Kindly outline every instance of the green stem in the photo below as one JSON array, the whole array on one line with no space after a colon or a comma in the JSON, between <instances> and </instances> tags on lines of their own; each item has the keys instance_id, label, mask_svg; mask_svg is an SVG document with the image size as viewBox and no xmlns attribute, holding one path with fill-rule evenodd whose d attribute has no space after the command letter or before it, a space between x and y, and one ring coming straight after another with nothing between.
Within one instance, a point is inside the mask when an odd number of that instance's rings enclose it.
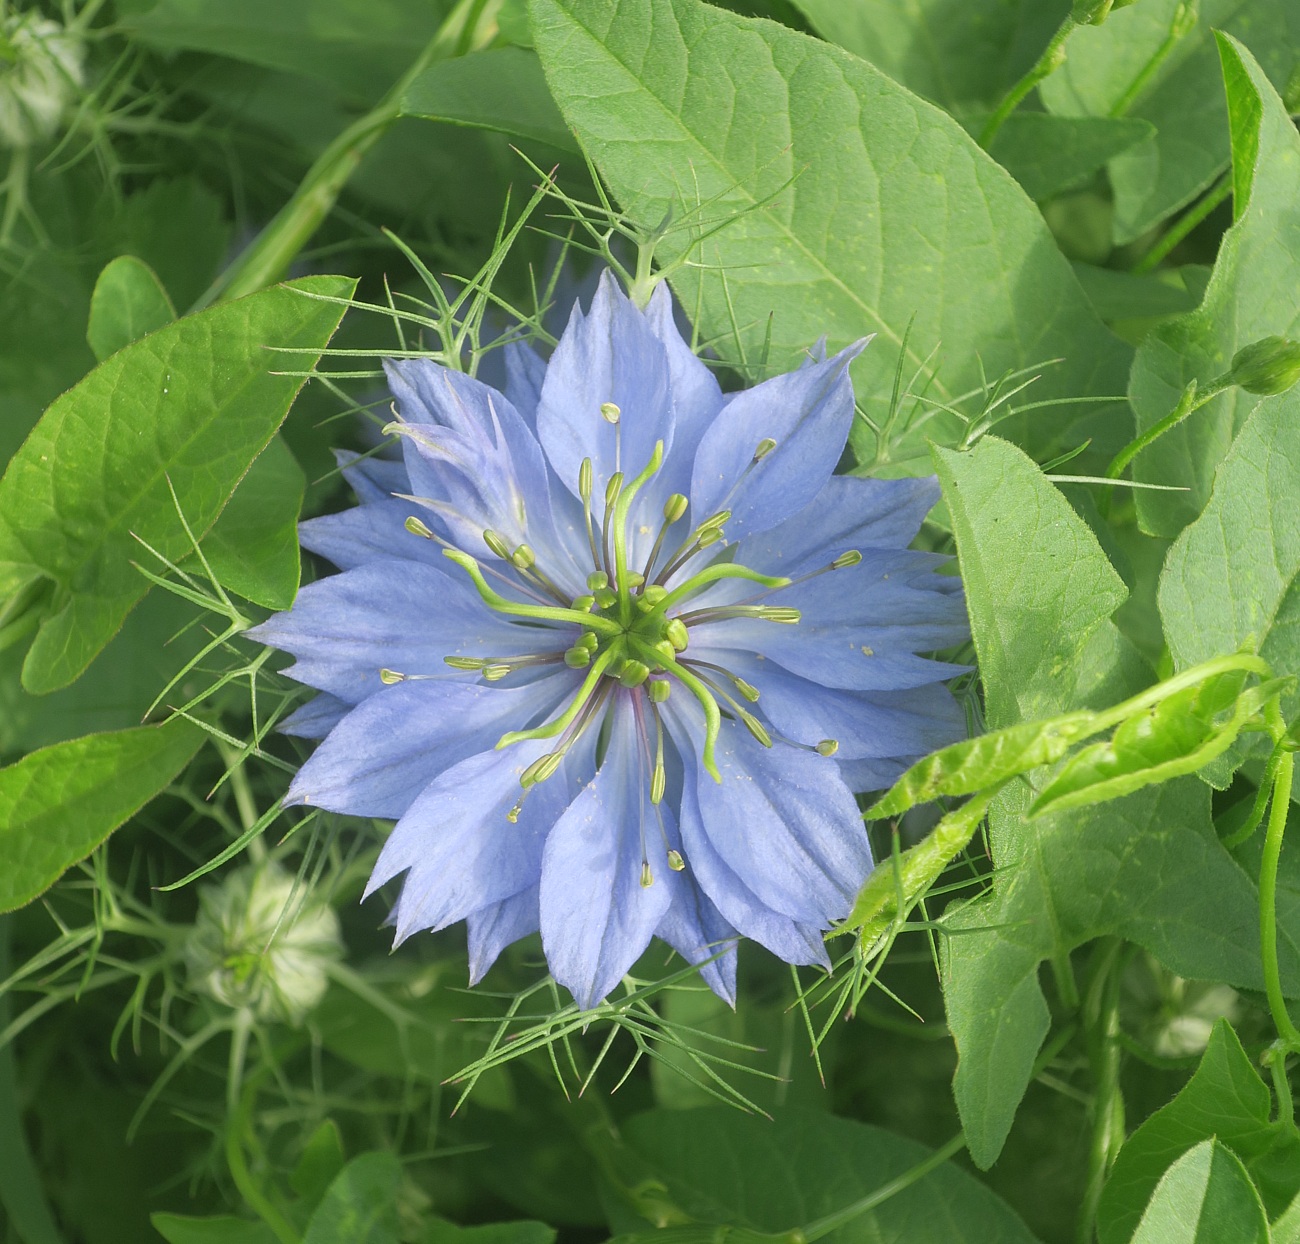
<instances>
[{"instance_id":1,"label":"green stem","mask_svg":"<svg viewBox=\"0 0 1300 1244\"><path fill-rule=\"evenodd\" d=\"M1106 940L1098 946L1099 964L1089 987L1085 1008L1095 1089L1093 1123L1086 1182L1077 1235L1078 1244L1092 1244L1097 1212L1106 1178L1124 1138L1124 1105L1119 1081L1123 1049L1120 1043L1119 1003L1124 959L1124 945L1118 938Z\"/></svg>"},{"instance_id":2,"label":"green stem","mask_svg":"<svg viewBox=\"0 0 1300 1244\"><path fill-rule=\"evenodd\" d=\"M1283 754L1277 769L1261 864L1259 881L1261 949L1267 997L1272 1018L1282 1041L1289 1051L1300 1052L1300 1032L1289 1015L1282 987L1278 957L1276 900L1279 864L1290 801L1294 768L1294 753L1288 751Z\"/></svg>"},{"instance_id":3,"label":"green stem","mask_svg":"<svg viewBox=\"0 0 1300 1244\"><path fill-rule=\"evenodd\" d=\"M444 21L433 38L375 108L346 128L321 153L287 203L264 228L237 260L213 283L191 310L198 310L218 300L234 299L260 289L282 278L291 263L328 216L342 190L366 154L400 116L402 99L414 79L434 62L456 56L472 47L487 0L461 0Z\"/></svg>"},{"instance_id":4,"label":"green stem","mask_svg":"<svg viewBox=\"0 0 1300 1244\"><path fill-rule=\"evenodd\" d=\"M1113 118L1123 117L1146 88L1180 41L1196 24L1195 3L1183 3L1178 6L1173 15L1169 29L1163 41L1110 110L1109 115Z\"/></svg>"},{"instance_id":5,"label":"green stem","mask_svg":"<svg viewBox=\"0 0 1300 1244\"><path fill-rule=\"evenodd\" d=\"M1187 385L1174 409L1166 416L1123 448L1108 466L1106 474L1108 479L1119 479L1124 471L1137 455L1229 386L1231 382L1226 374L1212 381L1206 389L1198 392L1197 382L1193 380Z\"/></svg>"},{"instance_id":6,"label":"green stem","mask_svg":"<svg viewBox=\"0 0 1300 1244\"><path fill-rule=\"evenodd\" d=\"M1178 244L1233 193L1233 180L1230 170L1195 204L1167 230L1133 267L1133 273L1143 274L1154 270Z\"/></svg>"},{"instance_id":7,"label":"green stem","mask_svg":"<svg viewBox=\"0 0 1300 1244\"><path fill-rule=\"evenodd\" d=\"M1074 16L1069 14L1064 20L1033 67L1017 82L1013 85L985 124L979 136L979 145L987 150L1002 125L1034 87L1051 75L1065 60L1064 44L1078 24Z\"/></svg>"}]
</instances>

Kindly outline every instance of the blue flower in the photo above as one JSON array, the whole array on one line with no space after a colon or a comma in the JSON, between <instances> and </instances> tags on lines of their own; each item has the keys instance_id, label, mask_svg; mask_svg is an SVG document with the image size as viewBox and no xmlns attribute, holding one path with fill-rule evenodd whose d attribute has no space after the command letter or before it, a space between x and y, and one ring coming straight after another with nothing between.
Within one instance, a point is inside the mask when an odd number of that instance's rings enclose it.
<instances>
[{"instance_id":1,"label":"blue flower","mask_svg":"<svg viewBox=\"0 0 1300 1244\"><path fill-rule=\"evenodd\" d=\"M833 475L855 414L847 367L866 342L728 396L679 335L664 285L641 312L606 274L587 314L577 306L548 364L519 344L508 348L505 393L422 359L388 364L404 461L343 459L360 506L302 524L302 544L340 567L252 634L297 657L290 676L322 692L285 729L324 740L290 786L289 801L395 821L366 892L406 875L391 917L398 938L467 921L472 982L479 980L506 945L539 929L551 973L587 1009L611 993L656 935L695 965L718 995L734 1002L736 936L751 937L791 964L827 963L822 932L846 914L873 861L853 792L885 787L915 758L962 735L963 718L944 683L958 668L917 655L960 642L968 632L959 581L934 572L942 559L906 548L938 494L932 480L872 480Z\"/></svg>"}]
</instances>

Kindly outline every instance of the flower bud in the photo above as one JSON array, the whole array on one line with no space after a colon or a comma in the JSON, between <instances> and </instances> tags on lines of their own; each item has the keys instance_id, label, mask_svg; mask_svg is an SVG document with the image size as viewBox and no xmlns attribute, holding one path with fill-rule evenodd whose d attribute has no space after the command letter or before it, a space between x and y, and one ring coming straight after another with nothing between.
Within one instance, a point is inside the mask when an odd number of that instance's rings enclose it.
<instances>
[{"instance_id":1,"label":"flower bud","mask_svg":"<svg viewBox=\"0 0 1300 1244\"><path fill-rule=\"evenodd\" d=\"M1231 382L1254 395L1275 395L1288 391L1300 378L1300 343L1278 336L1268 336L1244 347L1234 355L1230 373Z\"/></svg>"},{"instance_id":2,"label":"flower bud","mask_svg":"<svg viewBox=\"0 0 1300 1244\"><path fill-rule=\"evenodd\" d=\"M3 50L3 65L0 69L0 145L12 148L24 148L52 137L84 79L84 45L80 35L31 11L11 14L0 25L0 46Z\"/></svg>"},{"instance_id":3,"label":"flower bud","mask_svg":"<svg viewBox=\"0 0 1300 1244\"><path fill-rule=\"evenodd\" d=\"M328 966L341 957L342 947L337 915L327 904L294 894L295 878L273 863L241 867L216 885L203 886L199 898L199 914L184 943L184 956L190 988L232 1008L249 1008L258 1018L298 1024L319 1002L328 988Z\"/></svg>"}]
</instances>

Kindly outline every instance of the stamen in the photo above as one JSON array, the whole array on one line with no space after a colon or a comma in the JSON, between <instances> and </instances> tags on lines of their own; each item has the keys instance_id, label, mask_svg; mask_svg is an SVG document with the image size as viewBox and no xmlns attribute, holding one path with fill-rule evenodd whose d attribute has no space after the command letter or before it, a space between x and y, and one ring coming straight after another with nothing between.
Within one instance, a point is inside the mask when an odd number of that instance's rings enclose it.
<instances>
[{"instance_id":1,"label":"stamen","mask_svg":"<svg viewBox=\"0 0 1300 1244\"><path fill-rule=\"evenodd\" d=\"M746 618L793 625L801 621L801 611L794 608L767 606L737 605L702 609L680 615L680 619L687 625L697 625L740 618Z\"/></svg>"},{"instance_id":2,"label":"stamen","mask_svg":"<svg viewBox=\"0 0 1300 1244\"><path fill-rule=\"evenodd\" d=\"M386 685L393 685L405 681L407 677L405 674L386 668L381 668L379 672L379 676L382 683Z\"/></svg>"},{"instance_id":3,"label":"stamen","mask_svg":"<svg viewBox=\"0 0 1300 1244\"><path fill-rule=\"evenodd\" d=\"M445 550L461 551L456 546L439 536L416 516L408 516L404 523L405 528L411 533L438 543ZM485 572L510 587L516 588L520 585L514 580L509 578L493 566L489 565L483 568ZM421 504L432 504L425 499L399 494L394 494L402 499L411 500ZM524 590L535 599L540 601L540 597L531 590L531 585L525 585ZM563 604L564 598L556 592L551 594Z\"/></svg>"},{"instance_id":4,"label":"stamen","mask_svg":"<svg viewBox=\"0 0 1300 1244\"><path fill-rule=\"evenodd\" d=\"M603 418L611 425L616 425L620 422L621 410L619 406L610 400L601 404L600 408L600 412Z\"/></svg>"},{"instance_id":5,"label":"stamen","mask_svg":"<svg viewBox=\"0 0 1300 1244\"><path fill-rule=\"evenodd\" d=\"M760 698L760 691L745 680L724 667L714 663L693 658L692 663L693 667L709 669L729 680L743 697L751 703L756 703Z\"/></svg>"},{"instance_id":6,"label":"stamen","mask_svg":"<svg viewBox=\"0 0 1300 1244\"><path fill-rule=\"evenodd\" d=\"M752 460L754 464L761 462L766 456L776 448L778 442L774 439L769 437L760 440L755 450Z\"/></svg>"},{"instance_id":7,"label":"stamen","mask_svg":"<svg viewBox=\"0 0 1300 1244\"><path fill-rule=\"evenodd\" d=\"M457 550L445 549L444 555L461 567L470 577L484 602L494 611L509 615L555 622L576 624L582 627L597 630L613 638L622 634L622 629L612 620L567 608L530 605L503 597L488 587L477 560Z\"/></svg>"},{"instance_id":8,"label":"stamen","mask_svg":"<svg viewBox=\"0 0 1300 1244\"><path fill-rule=\"evenodd\" d=\"M429 540L436 539L433 531L422 521L417 517L412 515L407 517L404 524L405 528L413 534Z\"/></svg>"},{"instance_id":9,"label":"stamen","mask_svg":"<svg viewBox=\"0 0 1300 1244\"><path fill-rule=\"evenodd\" d=\"M683 494L673 493L666 501L663 508L663 522L653 544L643 572L645 579L649 579L669 529L684 516L689 506L689 501Z\"/></svg>"},{"instance_id":10,"label":"stamen","mask_svg":"<svg viewBox=\"0 0 1300 1244\"><path fill-rule=\"evenodd\" d=\"M583 506L588 542L594 565L599 565L600 559L594 532L591 504L593 488L593 471L591 458L584 458L580 466L579 477L579 491Z\"/></svg>"},{"instance_id":11,"label":"stamen","mask_svg":"<svg viewBox=\"0 0 1300 1244\"><path fill-rule=\"evenodd\" d=\"M829 738L821 740L813 749L820 755L824 757L832 757L838 752L839 746L838 740Z\"/></svg>"},{"instance_id":12,"label":"stamen","mask_svg":"<svg viewBox=\"0 0 1300 1244\"><path fill-rule=\"evenodd\" d=\"M686 866L683 856L676 849L671 849L668 853L668 863L670 868L676 872L680 872L684 870Z\"/></svg>"},{"instance_id":13,"label":"stamen","mask_svg":"<svg viewBox=\"0 0 1300 1244\"><path fill-rule=\"evenodd\" d=\"M613 510L623 486L623 473L618 471L610 477L606 487L604 513L602 523L602 533L601 546L603 557L599 562L609 572L613 570L614 562L611 550L610 534L614 518Z\"/></svg>"},{"instance_id":14,"label":"stamen","mask_svg":"<svg viewBox=\"0 0 1300 1244\"><path fill-rule=\"evenodd\" d=\"M652 703L657 704L662 703L668 700L671 692L671 684L668 680L652 678L647 685L647 692Z\"/></svg>"},{"instance_id":15,"label":"stamen","mask_svg":"<svg viewBox=\"0 0 1300 1244\"><path fill-rule=\"evenodd\" d=\"M654 878L648 861L643 861L640 879L641 888L649 888L653 883Z\"/></svg>"},{"instance_id":16,"label":"stamen","mask_svg":"<svg viewBox=\"0 0 1300 1244\"><path fill-rule=\"evenodd\" d=\"M711 516L698 526L676 550L656 579L657 583L664 584L675 572L701 549L708 547L722 538L722 527L731 516L731 511L724 509Z\"/></svg>"},{"instance_id":17,"label":"stamen","mask_svg":"<svg viewBox=\"0 0 1300 1244\"><path fill-rule=\"evenodd\" d=\"M706 771L720 784L722 780L715 759L715 748L721 724L721 714L716 701L703 681L674 659L660 655L659 660L665 670L675 675L692 693L699 702L704 712L706 728L702 759Z\"/></svg>"},{"instance_id":18,"label":"stamen","mask_svg":"<svg viewBox=\"0 0 1300 1244\"><path fill-rule=\"evenodd\" d=\"M753 737L765 747L771 748L773 744L772 736L760 720L741 706L734 698L729 695L711 678L703 674L701 679L724 700L736 718L744 724ZM719 668L709 663L691 662L692 665L698 668L708 664L709 668Z\"/></svg>"},{"instance_id":19,"label":"stamen","mask_svg":"<svg viewBox=\"0 0 1300 1244\"><path fill-rule=\"evenodd\" d=\"M504 538L496 531L489 529L483 531L483 542L493 554L504 561L510 561L510 551Z\"/></svg>"}]
</instances>

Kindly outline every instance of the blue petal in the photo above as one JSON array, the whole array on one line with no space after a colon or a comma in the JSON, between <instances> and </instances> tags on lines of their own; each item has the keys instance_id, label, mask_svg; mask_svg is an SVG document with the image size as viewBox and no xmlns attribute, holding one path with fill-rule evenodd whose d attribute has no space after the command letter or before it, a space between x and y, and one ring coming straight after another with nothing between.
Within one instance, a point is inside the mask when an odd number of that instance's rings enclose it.
<instances>
[{"instance_id":1,"label":"blue petal","mask_svg":"<svg viewBox=\"0 0 1300 1244\"><path fill-rule=\"evenodd\" d=\"M406 423L397 429L402 435L412 494L424 500L454 544L475 555L484 555L483 532L496 530L511 548L528 543L543 557L556 554L546 464L539 444L509 399L475 379L421 359L385 363L391 385Z\"/></svg>"},{"instance_id":2,"label":"blue petal","mask_svg":"<svg viewBox=\"0 0 1300 1244\"><path fill-rule=\"evenodd\" d=\"M650 328L666 349L674 427L672 444L667 450L661 471L652 485L652 498L660 504L672 493L690 494L694 460L703 435L715 419L723 404L722 393L713 372L694 354L680 333L674 318L674 304L666 283L660 283L653 293L644 314Z\"/></svg>"},{"instance_id":3,"label":"blue petal","mask_svg":"<svg viewBox=\"0 0 1300 1244\"><path fill-rule=\"evenodd\" d=\"M525 728L555 708L561 699L575 691L580 676L568 669L525 686L507 689L489 684L447 681L415 681L386 686L351 711L299 771L291 784L286 802L308 804L341 814L395 818L402 816L420 794L440 773L470 756L491 749L506 730Z\"/></svg>"},{"instance_id":4,"label":"blue petal","mask_svg":"<svg viewBox=\"0 0 1300 1244\"><path fill-rule=\"evenodd\" d=\"M512 341L503 348L506 376L504 392L531 430L536 433L537 408L539 403L547 365L538 353L527 343L520 341Z\"/></svg>"},{"instance_id":5,"label":"blue petal","mask_svg":"<svg viewBox=\"0 0 1300 1244\"><path fill-rule=\"evenodd\" d=\"M490 904L467 916L469 963L469 983L472 987L481 981L505 947L539 930L539 884L534 884L524 890L506 899Z\"/></svg>"},{"instance_id":6,"label":"blue petal","mask_svg":"<svg viewBox=\"0 0 1300 1244\"><path fill-rule=\"evenodd\" d=\"M692 477L691 512L696 522L725 508L733 513L725 528L732 541L775 526L811 502L826 484L841 456L852 423L854 407L847 366L866 344L864 339L829 360L780 375L732 397L701 439ZM752 460L760 441L771 438L777 446L757 463Z\"/></svg>"},{"instance_id":7,"label":"blue petal","mask_svg":"<svg viewBox=\"0 0 1300 1244\"><path fill-rule=\"evenodd\" d=\"M721 859L760 903L794 921L822 927L847 913L872 864L868 840L858 807L833 761L782 743L765 749L734 721L723 721L714 753L722 782L717 782L699 765L695 765L694 794L705 834ZM702 753L703 721L692 705L667 714L678 749L694 757ZM716 894L719 909L736 923Z\"/></svg>"},{"instance_id":8,"label":"blue petal","mask_svg":"<svg viewBox=\"0 0 1300 1244\"><path fill-rule=\"evenodd\" d=\"M384 498L333 514L307 520L299 524L299 536L302 547L328 559L344 571L379 559L404 558L442 565L442 550L436 543L408 531L404 525L407 517L417 513L419 507L409 501Z\"/></svg>"},{"instance_id":9,"label":"blue petal","mask_svg":"<svg viewBox=\"0 0 1300 1244\"><path fill-rule=\"evenodd\" d=\"M663 440L666 453L672 450L673 416L667 351L647 320L618 287L614 276L604 273L587 317L575 303L570 321L550 360L537 413L538 434L553 469L574 496L579 496L579 472L584 458L591 458L598 494L603 494L603 483L618 470L634 476L650 461L656 441ZM599 408L609 401L620 407L621 417L617 427L604 420Z\"/></svg>"},{"instance_id":10,"label":"blue petal","mask_svg":"<svg viewBox=\"0 0 1300 1244\"><path fill-rule=\"evenodd\" d=\"M704 824L696 793L696 783L691 780L693 763L687 763L688 780L681 799L681 826L686 869L723 918L741 934L761 944L784 961L793 964L817 964L830 968L829 959L817 924L798 922L773 910L758 899L722 858L714 847Z\"/></svg>"},{"instance_id":11,"label":"blue petal","mask_svg":"<svg viewBox=\"0 0 1300 1244\"><path fill-rule=\"evenodd\" d=\"M552 976L572 993L581 1009L591 1009L611 992L644 951L671 903L675 877L665 863L656 873L652 885L641 885L642 865L648 849L659 841L659 829L649 792L635 712L628 695L619 695L611 712L611 733L602 767L556 823L547 840L543 860L540 899L542 941Z\"/></svg>"},{"instance_id":12,"label":"blue petal","mask_svg":"<svg viewBox=\"0 0 1300 1244\"><path fill-rule=\"evenodd\" d=\"M946 687L937 684L898 692L887 691L865 692L828 688L792 674L772 661L766 661L749 654L732 652L721 664L756 687L760 694L757 707L780 735L810 746L829 738L840 744L835 758L841 761L869 758L911 761L966 736L965 713Z\"/></svg>"},{"instance_id":13,"label":"blue petal","mask_svg":"<svg viewBox=\"0 0 1300 1244\"><path fill-rule=\"evenodd\" d=\"M355 704L382 688L381 667L407 674L446 674L445 655L487 658L540 650L560 652L572 644L577 631L514 626L488 609L463 573L446 562L451 574L436 566L389 560L375 561L301 588L292 609L246 632L249 637L293 654L299 661L287 672L296 680Z\"/></svg>"},{"instance_id":14,"label":"blue petal","mask_svg":"<svg viewBox=\"0 0 1300 1244\"><path fill-rule=\"evenodd\" d=\"M362 455L347 450L335 449L334 455L344 477L363 504L388 498L395 493L410 491L409 479L403 462L378 456L374 454Z\"/></svg>"},{"instance_id":15,"label":"blue petal","mask_svg":"<svg viewBox=\"0 0 1300 1244\"><path fill-rule=\"evenodd\" d=\"M523 794L518 781L525 767L546 752L548 741L532 741L472 756L443 773L424 791L397 824L381 852L363 898L400 873L407 872L396 913L396 939L398 943L421 929L442 929L483 908L519 893L538 880L544 840L569 795L564 780L541 783L530 790L515 824L506 815Z\"/></svg>"},{"instance_id":16,"label":"blue petal","mask_svg":"<svg viewBox=\"0 0 1300 1244\"><path fill-rule=\"evenodd\" d=\"M829 564L838 555L853 548L860 551L905 548L915 537L930 510L939 498L940 490L934 478L886 480L832 475L815 498L796 514L770 530L747 537L737 548L736 561L759 571L795 577Z\"/></svg>"},{"instance_id":17,"label":"blue petal","mask_svg":"<svg viewBox=\"0 0 1300 1244\"><path fill-rule=\"evenodd\" d=\"M277 728L281 733L295 737L314 739L324 738L352 708L351 704L327 693L320 693L291 713L280 722Z\"/></svg>"}]
</instances>

